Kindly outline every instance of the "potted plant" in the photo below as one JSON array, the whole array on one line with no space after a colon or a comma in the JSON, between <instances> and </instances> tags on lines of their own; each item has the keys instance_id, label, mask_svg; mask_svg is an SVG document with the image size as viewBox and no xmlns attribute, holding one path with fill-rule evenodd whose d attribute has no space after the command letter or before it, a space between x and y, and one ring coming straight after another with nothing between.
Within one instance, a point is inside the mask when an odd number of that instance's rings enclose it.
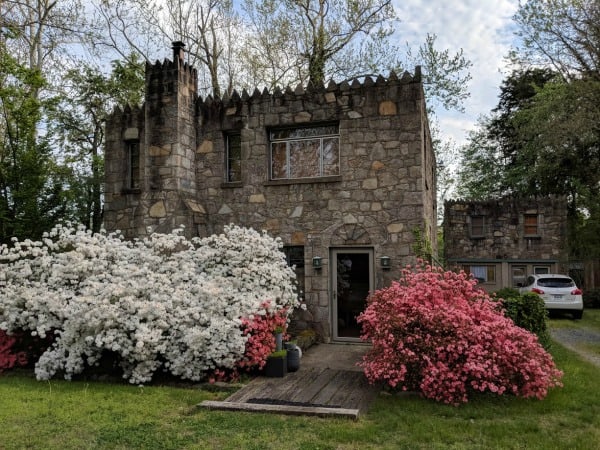
<instances>
[{"instance_id":1,"label":"potted plant","mask_svg":"<svg viewBox=\"0 0 600 450\"><path fill-rule=\"evenodd\" d=\"M283 331L284 331L283 327L279 326L277 326L274 330L275 341L276 345L276 351L281 351L283 348Z\"/></svg>"},{"instance_id":2,"label":"potted plant","mask_svg":"<svg viewBox=\"0 0 600 450\"><path fill-rule=\"evenodd\" d=\"M274 352L267 357L265 368L264 370L265 376L270 377L284 377L287 373L287 350L280 350Z\"/></svg>"}]
</instances>

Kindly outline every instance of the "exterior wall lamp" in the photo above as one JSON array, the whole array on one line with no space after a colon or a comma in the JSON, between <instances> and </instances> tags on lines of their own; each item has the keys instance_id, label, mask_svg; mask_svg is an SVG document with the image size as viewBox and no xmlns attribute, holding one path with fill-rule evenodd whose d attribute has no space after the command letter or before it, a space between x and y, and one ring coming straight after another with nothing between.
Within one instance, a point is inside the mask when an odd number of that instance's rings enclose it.
<instances>
[{"instance_id":1,"label":"exterior wall lamp","mask_svg":"<svg viewBox=\"0 0 600 450\"><path fill-rule=\"evenodd\" d=\"M321 269L322 267L322 258L318 256L314 256L312 259L312 265L313 269Z\"/></svg>"},{"instance_id":2,"label":"exterior wall lamp","mask_svg":"<svg viewBox=\"0 0 600 450\"><path fill-rule=\"evenodd\" d=\"M382 269L386 269L386 270L391 268L391 258L388 256L381 256L380 258L380 262Z\"/></svg>"}]
</instances>

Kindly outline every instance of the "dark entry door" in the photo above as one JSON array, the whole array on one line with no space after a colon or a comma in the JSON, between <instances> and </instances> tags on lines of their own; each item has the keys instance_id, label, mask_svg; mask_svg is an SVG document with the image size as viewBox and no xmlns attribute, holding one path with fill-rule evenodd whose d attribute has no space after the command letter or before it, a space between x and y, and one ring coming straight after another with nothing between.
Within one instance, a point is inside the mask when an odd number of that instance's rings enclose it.
<instances>
[{"instance_id":1,"label":"dark entry door","mask_svg":"<svg viewBox=\"0 0 600 450\"><path fill-rule=\"evenodd\" d=\"M369 292L373 290L373 251L369 249L337 249L332 251L332 260L335 264L332 271L332 284L333 338L337 340L358 340L360 336L360 328L356 320L357 316L364 310Z\"/></svg>"}]
</instances>

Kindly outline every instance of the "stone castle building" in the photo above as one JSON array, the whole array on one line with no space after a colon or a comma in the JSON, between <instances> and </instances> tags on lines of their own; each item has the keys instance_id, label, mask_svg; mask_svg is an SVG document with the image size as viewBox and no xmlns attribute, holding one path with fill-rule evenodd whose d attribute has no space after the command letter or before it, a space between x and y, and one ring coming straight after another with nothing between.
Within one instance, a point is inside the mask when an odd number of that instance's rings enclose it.
<instances>
[{"instance_id":1,"label":"stone castle building","mask_svg":"<svg viewBox=\"0 0 600 450\"><path fill-rule=\"evenodd\" d=\"M450 268L457 267L473 274L480 282L480 286L490 292L505 287L519 288L529 274L560 273L568 273L566 247L567 200L563 197L522 198L506 197L501 199L482 201L449 201L445 203L444 230L444 246L445 260Z\"/></svg>"},{"instance_id":2,"label":"stone castle building","mask_svg":"<svg viewBox=\"0 0 600 450\"><path fill-rule=\"evenodd\" d=\"M297 325L314 328L323 340L356 341L359 331L354 317L364 309L367 294L399 277L401 267L416 260L417 235L436 248L436 165L431 140L419 67L413 75L381 77L281 90L234 93L221 99L198 96L196 70L185 62L183 43L173 43L173 59L146 65L146 100L143 106L118 109L109 117L106 126L104 227L108 230L121 230L129 239L153 232L169 232L182 223L189 236L203 236L220 232L228 223L264 230L282 239L289 262L295 265L307 310L296 318Z\"/></svg>"}]
</instances>

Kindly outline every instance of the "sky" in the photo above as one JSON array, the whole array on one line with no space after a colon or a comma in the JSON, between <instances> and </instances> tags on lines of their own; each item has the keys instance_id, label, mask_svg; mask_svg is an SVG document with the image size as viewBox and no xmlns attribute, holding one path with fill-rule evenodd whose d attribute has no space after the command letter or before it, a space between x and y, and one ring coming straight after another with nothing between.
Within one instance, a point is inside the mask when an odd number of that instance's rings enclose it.
<instances>
[{"instance_id":1,"label":"sky","mask_svg":"<svg viewBox=\"0 0 600 450\"><path fill-rule=\"evenodd\" d=\"M469 86L470 98L465 102L465 113L437 111L443 138L450 138L459 145L465 143L468 131L474 128L478 117L488 113L497 105L500 84L507 72L505 58L514 39L512 17L518 8L518 0L394 0L395 7L401 20L397 33L402 42L407 42L416 48L425 41L427 33L438 35L436 47L440 50L448 49L451 55L463 48L465 57L473 63L471 70L472 79Z\"/></svg>"}]
</instances>

